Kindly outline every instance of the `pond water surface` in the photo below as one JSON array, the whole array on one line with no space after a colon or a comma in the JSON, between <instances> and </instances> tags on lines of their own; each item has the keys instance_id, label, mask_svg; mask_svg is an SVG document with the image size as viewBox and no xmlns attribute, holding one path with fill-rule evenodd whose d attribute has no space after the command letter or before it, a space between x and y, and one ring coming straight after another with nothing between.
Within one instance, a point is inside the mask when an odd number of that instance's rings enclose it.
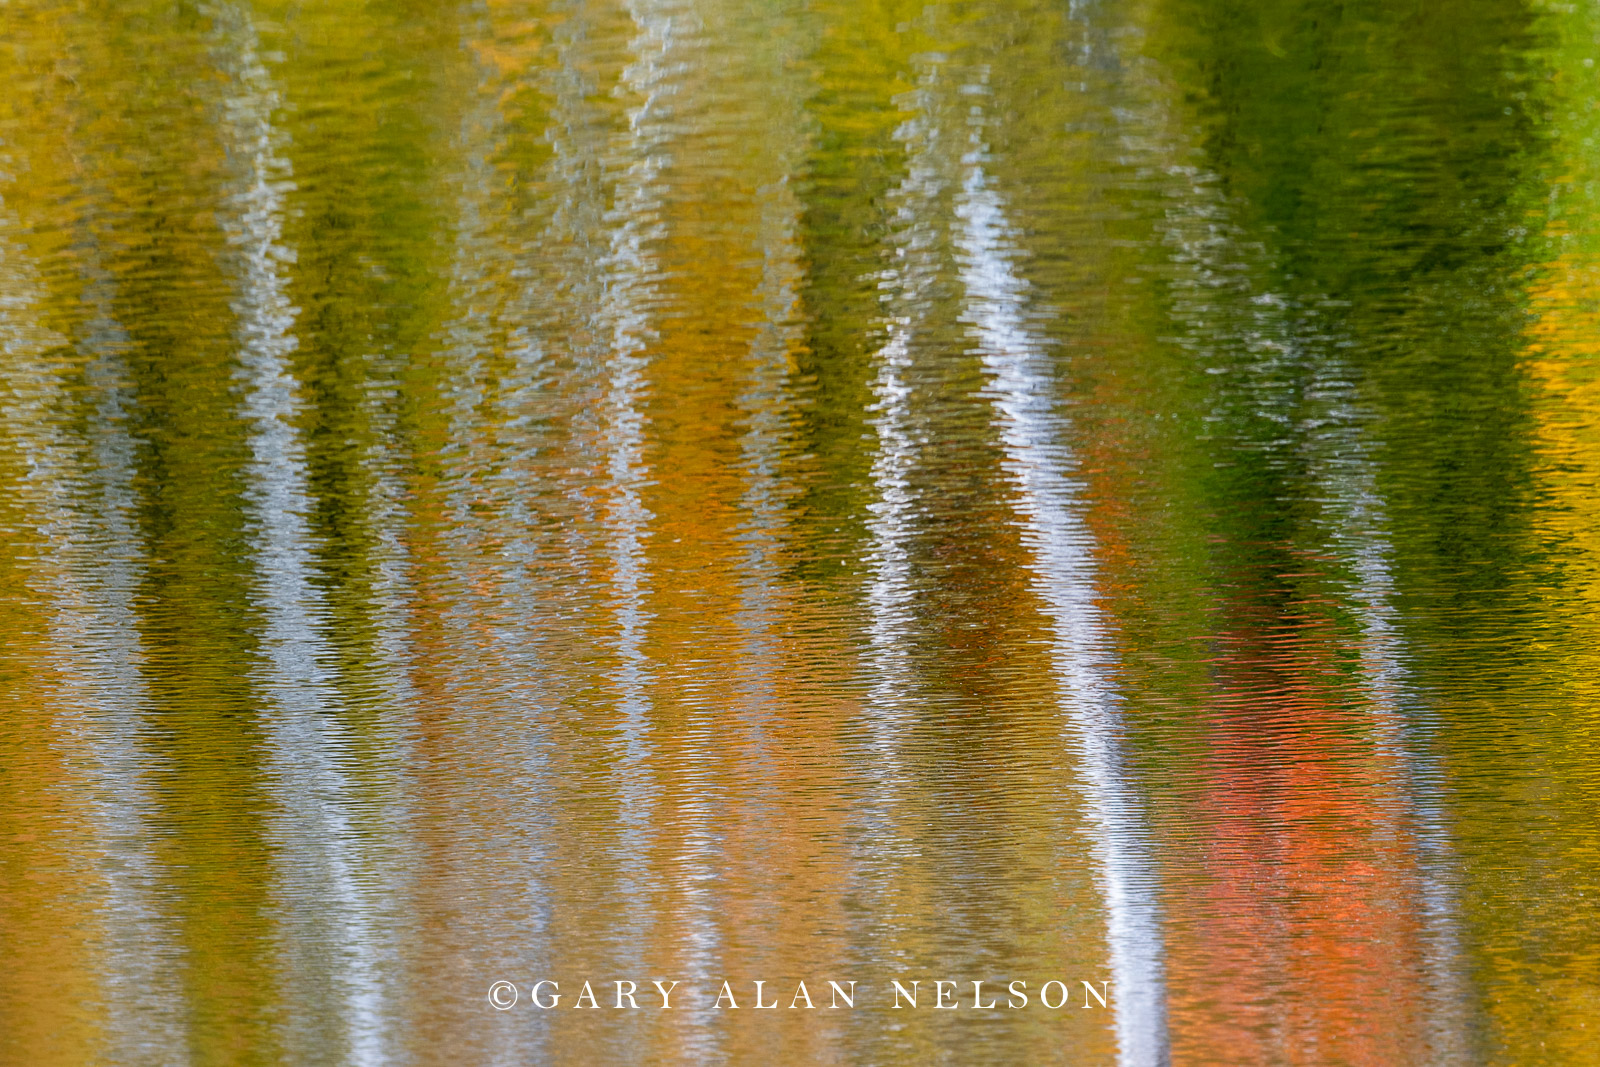
<instances>
[{"instance_id":1,"label":"pond water surface","mask_svg":"<svg viewBox=\"0 0 1600 1067\"><path fill-rule=\"evenodd\" d=\"M218 2L0 2L0 1062L7 1064L1595 1064L1600 1015L1600 9L1512 0L710 0Z\"/></svg>"}]
</instances>

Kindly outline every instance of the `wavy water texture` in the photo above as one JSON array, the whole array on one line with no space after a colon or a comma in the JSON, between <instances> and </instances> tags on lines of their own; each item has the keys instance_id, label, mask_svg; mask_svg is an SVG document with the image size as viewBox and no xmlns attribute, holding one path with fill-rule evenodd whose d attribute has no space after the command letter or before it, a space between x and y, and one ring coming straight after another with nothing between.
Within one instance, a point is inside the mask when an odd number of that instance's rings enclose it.
<instances>
[{"instance_id":1,"label":"wavy water texture","mask_svg":"<svg viewBox=\"0 0 1600 1067\"><path fill-rule=\"evenodd\" d=\"M1072 478L1074 461L1067 443L1070 427L1060 415L1053 365L1041 340L1028 327L1026 286L1012 265L1011 236L1000 197L987 174L982 112L975 105L960 197L954 211L962 226L956 237L969 320L988 372L1010 476L1015 480L1040 597L1047 605L1055 630L1054 657L1097 837L1108 916L1111 971L1116 992L1119 1063L1137 1065L1168 1063L1161 916L1148 832L1128 769L1121 698L1112 675L1115 662L1097 596L1094 538L1082 516L1081 485ZM986 95L985 84L970 85L972 99Z\"/></svg>"},{"instance_id":2,"label":"wavy water texture","mask_svg":"<svg viewBox=\"0 0 1600 1067\"><path fill-rule=\"evenodd\" d=\"M334 1063L1577 1064L1592 1061L1596 698L1597 253L1593 10L1472 0L1444 6L991 0L945 7L908 0L483 0L469 4L10 0L0 50L0 582L0 1064Z\"/></svg>"}]
</instances>

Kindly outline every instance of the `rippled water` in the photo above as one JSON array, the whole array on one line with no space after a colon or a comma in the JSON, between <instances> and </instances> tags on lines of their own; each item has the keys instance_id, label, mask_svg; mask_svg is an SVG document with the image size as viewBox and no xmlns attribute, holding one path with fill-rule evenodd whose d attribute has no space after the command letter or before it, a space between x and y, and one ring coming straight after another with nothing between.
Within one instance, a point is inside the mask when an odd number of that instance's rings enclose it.
<instances>
[{"instance_id":1,"label":"rippled water","mask_svg":"<svg viewBox=\"0 0 1600 1067\"><path fill-rule=\"evenodd\" d=\"M1600 24L1593 5L1242 0L864 0L315 3L11 0L0 5L0 1020L6 1064L1569 1064L1594 1063L1600 1006Z\"/></svg>"}]
</instances>

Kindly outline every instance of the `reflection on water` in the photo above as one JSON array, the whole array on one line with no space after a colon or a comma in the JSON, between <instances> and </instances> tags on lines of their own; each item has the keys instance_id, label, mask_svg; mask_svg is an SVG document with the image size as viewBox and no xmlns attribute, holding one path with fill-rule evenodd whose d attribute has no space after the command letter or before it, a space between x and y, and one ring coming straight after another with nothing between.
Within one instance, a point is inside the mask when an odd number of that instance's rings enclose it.
<instances>
[{"instance_id":1,"label":"reflection on water","mask_svg":"<svg viewBox=\"0 0 1600 1067\"><path fill-rule=\"evenodd\" d=\"M986 179L981 105L972 106L971 137L955 213L961 223L955 241L962 263L962 281L969 309L962 319L973 325L991 380L1009 474L1015 479L1039 596L1055 629L1055 664L1079 741L1077 754L1101 853L1110 969L1118 994L1118 1045L1124 1061L1157 1063L1165 1057L1167 1042L1163 955L1153 873L1124 754L1124 724L1095 587L1093 534L1085 527L1065 445L1067 425L1058 415L1051 365L1043 346L1025 325L1025 286L1012 268L1003 204ZM986 96L986 80L963 88L974 97Z\"/></svg>"},{"instance_id":2,"label":"reflection on water","mask_svg":"<svg viewBox=\"0 0 1600 1067\"><path fill-rule=\"evenodd\" d=\"M1600 231L1592 148L1600 131L1591 10L1484 0L1417 10L1374 3L774 3L178 4L11 0L0 42L0 715L0 1061L17 1064L787 1062L892 1063L1589 1063L1599 1013L1594 874L1600 620ZM497 1012L486 995L501 978L521 987L518 1006ZM895 1009L890 981L922 983L917 1009ZM528 1002L539 979L561 982L560 1009ZM928 1008L938 981L957 981L958 1011ZM857 982L856 1008L834 1009L828 981ZM615 1009L616 981L637 982L639 1011ZM1065 982L1067 1008L1040 1005L1049 981ZM1029 1007L1008 1008L1007 982L1028 982ZM663 1011L651 981L680 982ZM603 1008L574 1008L586 979Z\"/></svg>"}]
</instances>

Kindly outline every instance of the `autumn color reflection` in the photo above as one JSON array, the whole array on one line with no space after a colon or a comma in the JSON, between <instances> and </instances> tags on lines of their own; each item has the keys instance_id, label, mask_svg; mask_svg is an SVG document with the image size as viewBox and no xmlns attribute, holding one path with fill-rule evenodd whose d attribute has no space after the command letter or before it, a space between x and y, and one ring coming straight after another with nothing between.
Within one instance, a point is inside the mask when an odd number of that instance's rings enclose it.
<instances>
[{"instance_id":1,"label":"autumn color reflection","mask_svg":"<svg viewBox=\"0 0 1600 1067\"><path fill-rule=\"evenodd\" d=\"M1592 12L1487 0L1416 11L1324 0L735 4L720 0L76 4L11 0L0 17L0 765L0 1063L222 1063L1584 1063L1593 1023L1596 480L1600 459ZM917 1009L894 1008L892 980L925 983ZM835 1009L827 981L859 984L860 1005ZM532 1001L541 979L562 983L560 1009ZM497 979L518 988L512 1009L485 999ZM1029 1007L1006 1007L1010 979L1029 981ZM652 1007L616 1007L625 981ZM682 983L659 1009L651 980Z\"/></svg>"}]
</instances>

